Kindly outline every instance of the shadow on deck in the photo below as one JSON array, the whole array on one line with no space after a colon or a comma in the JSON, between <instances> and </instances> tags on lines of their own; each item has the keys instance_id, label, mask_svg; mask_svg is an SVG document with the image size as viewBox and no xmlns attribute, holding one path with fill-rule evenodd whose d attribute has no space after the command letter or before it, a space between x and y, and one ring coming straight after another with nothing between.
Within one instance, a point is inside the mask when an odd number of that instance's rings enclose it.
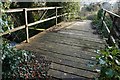
<instances>
[{"instance_id":1,"label":"shadow on deck","mask_svg":"<svg viewBox=\"0 0 120 80\"><path fill-rule=\"evenodd\" d=\"M91 68L88 66L89 62L95 62L95 60L91 57L95 57L96 55L97 54L93 51L97 49L104 48L104 41L101 39L100 39L98 35L93 34L94 29L93 31L91 28L91 21L87 21L89 20L81 22L79 21L73 22L71 25L67 26L68 23L66 22L64 26L66 25L67 27L61 29L56 31L48 31L40 33L34 37L30 39L30 43L23 43L17 46L18 49L23 49L34 52L38 59L40 58L38 57L42 55L45 56L48 60L52 61L51 68L50 66L49 74L56 78L64 78L62 79L68 78L70 79L75 78L81 80L86 80L93 79L96 75L97 77L97 73L94 68Z\"/></svg>"}]
</instances>

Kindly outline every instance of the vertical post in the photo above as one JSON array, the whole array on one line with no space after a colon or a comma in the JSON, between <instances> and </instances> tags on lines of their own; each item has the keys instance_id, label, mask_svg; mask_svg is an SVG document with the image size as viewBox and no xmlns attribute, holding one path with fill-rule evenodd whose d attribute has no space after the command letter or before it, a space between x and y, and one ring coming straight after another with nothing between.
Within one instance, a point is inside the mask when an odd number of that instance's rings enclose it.
<instances>
[{"instance_id":1,"label":"vertical post","mask_svg":"<svg viewBox=\"0 0 120 80\"><path fill-rule=\"evenodd\" d=\"M25 23L26 35L26 41L28 44L29 40L29 35L28 28L28 24L27 13L27 9L26 8L23 10L25 14Z\"/></svg>"},{"instance_id":2,"label":"vertical post","mask_svg":"<svg viewBox=\"0 0 120 80\"><path fill-rule=\"evenodd\" d=\"M55 7L56 9L56 27L57 25L57 7Z\"/></svg>"},{"instance_id":3,"label":"vertical post","mask_svg":"<svg viewBox=\"0 0 120 80\"><path fill-rule=\"evenodd\" d=\"M103 14L102 12L103 16L101 17L102 21L102 25L100 29L101 31L103 27L103 22L105 18L106 11L103 10Z\"/></svg>"}]
</instances>

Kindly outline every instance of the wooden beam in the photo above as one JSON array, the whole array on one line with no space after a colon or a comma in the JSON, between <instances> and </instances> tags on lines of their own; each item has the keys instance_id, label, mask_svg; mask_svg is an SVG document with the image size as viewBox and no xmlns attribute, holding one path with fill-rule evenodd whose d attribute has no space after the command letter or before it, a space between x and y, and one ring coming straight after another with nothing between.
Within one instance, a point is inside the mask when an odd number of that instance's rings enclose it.
<instances>
[{"instance_id":1,"label":"wooden beam","mask_svg":"<svg viewBox=\"0 0 120 80\"><path fill-rule=\"evenodd\" d=\"M42 20L41 20L28 24L28 26L32 26L38 24L49 20L54 19L57 17L55 16L50 18L49 18Z\"/></svg>"},{"instance_id":2,"label":"wooden beam","mask_svg":"<svg viewBox=\"0 0 120 80\"><path fill-rule=\"evenodd\" d=\"M116 40L114 38L111 34L109 29L106 23L105 22L104 20L103 23L104 24L106 29L110 36L110 37L115 45L115 47L119 48L117 44L116 45Z\"/></svg>"},{"instance_id":3,"label":"wooden beam","mask_svg":"<svg viewBox=\"0 0 120 80\"><path fill-rule=\"evenodd\" d=\"M29 27L29 29L37 30L40 31L44 31L45 29L36 28L32 27Z\"/></svg>"},{"instance_id":4,"label":"wooden beam","mask_svg":"<svg viewBox=\"0 0 120 80\"><path fill-rule=\"evenodd\" d=\"M22 29L25 28L25 25L21 26L20 26L16 28L6 31L2 33L0 33L0 36L6 35L6 34L17 31Z\"/></svg>"},{"instance_id":5,"label":"wooden beam","mask_svg":"<svg viewBox=\"0 0 120 80\"><path fill-rule=\"evenodd\" d=\"M23 7L22 9L13 9L5 10L6 13L18 12L22 12L23 11Z\"/></svg>"},{"instance_id":6,"label":"wooden beam","mask_svg":"<svg viewBox=\"0 0 120 80\"><path fill-rule=\"evenodd\" d=\"M13 9L5 10L6 13L19 12L20 12L24 11L25 15L25 25L21 26L18 27L2 33L0 33L0 37L1 36L5 35L11 32L16 32L14 31L20 30L24 28L26 28L26 30L27 42L29 42L29 37L28 26L30 26L38 24L46 21L51 20L56 18L57 19L59 17L67 15L69 13L67 13L60 15L53 16L53 17L42 20L38 21L28 24L28 23L27 19L28 21L27 16L27 11L41 10L46 10L53 9L57 8L55 9L60 9L63 7L45 7L41 8L23 8L19 9L21 8L17 9ZM57 23L57 20L56 21Z\"/></svg>"},{"instance_id":7,"label":"wooden beam","mask_svg":"<svg viewBox=\"0 0 120 80\"><path fill-rule=\"evenodd\" d=\"M2 33L0 33L0 36L6 35L6 34L20 30L25 28L25 25L21 26L15 28ZM28 24L26 25L30 26L44 22L52 19L56 18L56 16L52 17L44 20L37 21L33 23ZM58 15L57 17L59 17L67 15L69 13L64 13L66 14Z\"/></svg>"},{"instance_id":8,"label":"wooden beam","mask_svg":"<svg viewBox=\"0 0 120 80\"><path fill-rule=\"evenodd\" d=\"M57 16L53 16L53 17L42 20L37 21L32 23L29 23L28 26L32 26L43 22L51 20L57 18L55 17ZM60 17L66 15L68 14L66 13L64 14L60 15L59 15L56 17Z\"/></svg>"},{"instance_id":9,"label":"wooden beam","mask_svg":"<svg viewBox=\"0 0 120 80\"><path fill-rule=\"evenodd\" d=\"M27 8L27 11L31 11L38 10L48 10L55 9L55 7L44 7L40 8ZM57 9L61 8L63 7L57 7Z\"/></svg>"},{"instance_id":10,"label":"wooden beam","mask_svg":"<svg viewBox=\"0 0 120 80\"><path fill-rule=\"evenodd\" d=\"M26 41L28 44L29 40L29 36L28 25L27 13L27 9L25 7L24 11L25 15L25 23L26 35Z\"/></svg>"},{"instance_id":11,"label":"wooden beam","mask_svg":"<svg viewBox=\"0 0 120 80\"><path fill-rule=\"evenodd\" d=\"M43 7L41 8L26 8L27 12L28 11L41 10L46 10L55 9L55 7ZM19 8L17 9L13 9L5 10L6 13L18 12L22 12L25 8ZM61 7L57 7L57 9L63 8Z\"/></svg>"},{"instance_id":12,"label":"wooden beam","mask_svg":"<svg viewBox=\"0 0 120 80\"><path fill-rule=\"evenodd\" d=\"M56 8L56 27L57 25L57 6Z\"/></svg>"},{"instance_id":13,"label":"wooden beam","mask_svg":"<svg viewBox=\"0 0 120 80\"><path fill-rule=\"evenodd\" d=\"M103 10L110 14L111 14L119 18L120 18L120 16L108 10L103 8Z\"/></svg>"}]
</instances>

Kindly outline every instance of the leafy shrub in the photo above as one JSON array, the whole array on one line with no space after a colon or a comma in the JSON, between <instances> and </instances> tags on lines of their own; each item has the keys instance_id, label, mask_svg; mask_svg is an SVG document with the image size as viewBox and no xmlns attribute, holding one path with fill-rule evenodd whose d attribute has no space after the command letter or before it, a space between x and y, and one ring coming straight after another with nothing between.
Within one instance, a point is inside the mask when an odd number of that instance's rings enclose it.
<instances>
[{"instance_id":1,"label":"leafy shrub","mask_svg":"<svg viewBox=\"0 0 120 80\"><path fill-rule=\"evenodd\" d=\"M120 80L120 50L114 47L108 47L110 48L106 48L103 50L97 51L98 54L99 52L99 56L96 56L97 61L97 65L100 66L100 74L98 79L101 80Z\"/></svg>"},{"instance_id":2,"label":"leafy shrub","mask_svg":"<svg viewBox=\"0 0 120 80\"><path fill-rule=\"evenodd\" d=\"M18 50L12 47L6 42L3 44L2 45L1 49L2 47L2 76L3 80L6 79L4 80L15 79L39 79L44 78L44 79L48 78L48 76L47 72L49 68L49 66L48 68L49 62L46 62L46 63L43 61L40 62L40 63L36 60L34 55L30 52L23 50Z\"/></svg>"},{"instance_id":3,"label":"leafy shrub","mask_svg":"<svg viewBox=\"0 0 120 80\"><path fill-rule=\"evenodd\" d=\"M101 18L103 17L103 13L104 14L102 9L100 9L94 19L92 23L96 28L98 33L102 34L101 35L101 37L103 37L107 38L109 35L104 25L102 25L102 19ZM109 16L105 16L104 19L104 20L106 23L109 29L112 27L112 22Z\"/></svg>"},{"instance_id":4,"label":"leafy shrub","mask_svg":"<svg viewBox=\"0 0 120 80\"><path fill-rule=\"evenodd\" d=\"M1 12L2 13L0 19L1 24L0 25L1 27L0 32L4 32L9 30L13 28L14 26L13 27L13 22L11 21L11 17L5 14L4 10L9 8L10 2L8 0L7 2L3 4L4 3L0 2L0 6Z\"/></svg>"},{"instance_id":5,"label":"leafy shrub","mask_svg":"<svg viewBox=\"0 0 120 80\"><path fill-rule=\"evenodd\" d=\"M101 18L103 15L103 10L101 9L99 10L98 11L98 12L96 16L94 17L93 24L96 25L96 26L99 30L101 26Z\"/></svg>"}]
</instances>

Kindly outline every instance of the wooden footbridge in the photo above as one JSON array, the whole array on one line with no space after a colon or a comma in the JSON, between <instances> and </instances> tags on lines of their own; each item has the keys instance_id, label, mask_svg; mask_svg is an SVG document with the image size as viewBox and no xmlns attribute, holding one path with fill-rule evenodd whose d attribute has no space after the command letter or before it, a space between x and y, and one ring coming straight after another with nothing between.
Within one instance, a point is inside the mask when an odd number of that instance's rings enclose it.
<instances>
[{"instance_id":1,"label":"wooden footbridge","mask_svg":"<svg viewBox=\"0 0 120 80\"><path fill-rule=\"evenodd\" d=\"M103 48L104 46L103 42L99 37L98 35L94 35L93 32L93 30L91 28L91 21L77 21L70 23L71 22L62 23L57 25L62 25L57 28L62 27L66 27L59 30L56 28L50 29L47 31L45 31L36 35L36 36L30 39L29 38L30 43L23 43L17 46L18 49L22 49L26 50L31 51L34 53L36 53L36 55L39 61L39 57L45 55L48 60L52 61L51 66L49 72L50 75L56 78L75 78L81 80L94 78L97 74L95 70L95 68L90 68L89 66L90 62L95 62L94 58L96 55L96 53L94 51L97 49Z\"/></svg>"},{"instance_id":2,"label":"wooden footbridge","mask_svg":"<svg viewBox=\"0 0 120 80\"><path fill-rule=\"evenodd\" d=\"M62 22L58 24L57 23L57 18L60 17L67 15L66 13L61 15L57 15L57 9L61 8L59 7L52 7L48 8L39 8L27 9L11 10L5 11L8 12L17 12L24 11L25 15L25 25L18 27L7 32L1 33L0 32L0 36L3 35L8 34L6 33L12 32L25 28L26 30L27 38L27 42L30 42L28 43L23 42L15 47L19 48L17 49L22 49L30 51L34 53L39 61L39 59L40 56L44 56L50 61L52 61L50 68L48 72L53 78L58 79L69 79L74 80L72 79L85 80L90 80L97 76L98 76L98 74L94 68L89 67L89 63L94 63L96 62L94 57L97 55L95 52L96 49L99 49L104 48L105 44L105 41L102 39L100 39L99 35L94 34L93 35L94 31L91 27L92 27L91 22L93 21L87 20L80 21L66 22ZM27 20L27 12L33 10L47 10L50 9L56 9L56 16L43 20L38 21L33 23L28 23ZM30 38L29 37L29 32L28 30L29 26L30 26L41 23L45 21L51 20L52 19L56 19L56 25L48 29L47 29L40 33ZM105 24L104 20L103 22L103 26ZM108 27L107 30L109 30ZM112 38L113 40L113 37Z\"/></svg>"}]
</instances>

